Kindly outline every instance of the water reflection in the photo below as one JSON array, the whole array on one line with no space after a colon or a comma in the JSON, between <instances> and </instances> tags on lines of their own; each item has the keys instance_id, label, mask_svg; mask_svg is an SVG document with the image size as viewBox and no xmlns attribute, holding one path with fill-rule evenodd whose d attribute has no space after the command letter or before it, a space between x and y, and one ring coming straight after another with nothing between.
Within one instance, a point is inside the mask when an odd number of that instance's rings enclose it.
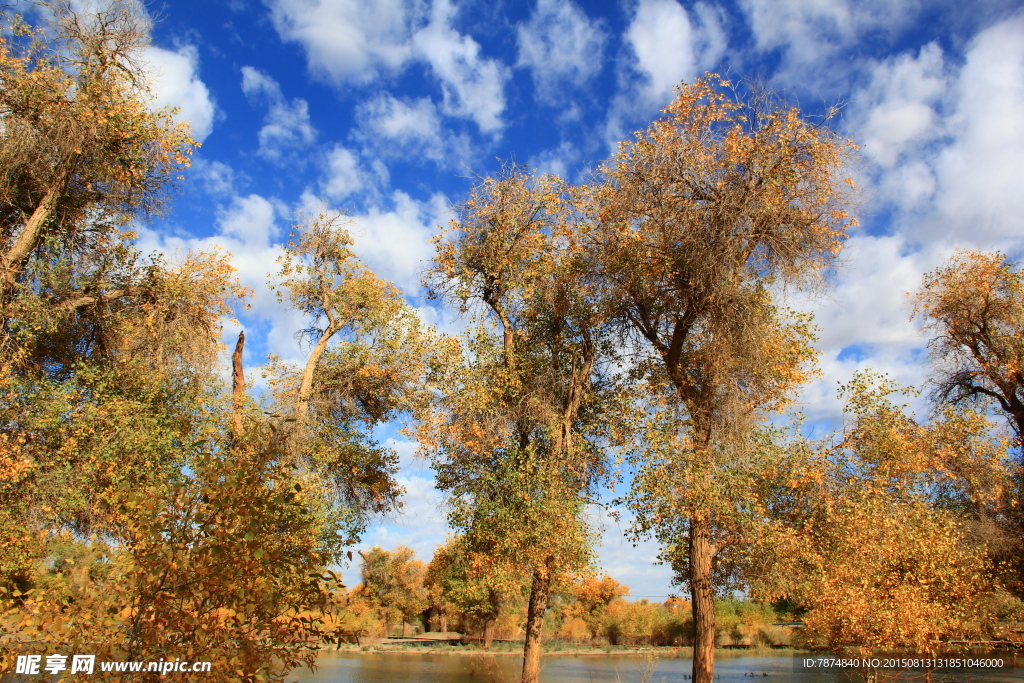
<instances>
[{"instance_id":1,"label":"water reflection","mask_svg":"<svg viewBox=\"0 0 1024 683\"><path fill-rule=\"evenodd\" d=\"M290 678L301 683L392 683L397 681L412 683L517 683L522 659L512 656L405 654L363 654L328 652L320 656L317 671L298 670ZM642 683L645 660L638 656L584 655L543 657L542 683ZM756 680L770 683L851 683L859 678L838 672L794 672L793 658L787 655L722 657L716 660L716 681L723 683L751 683ZM936 675L933 683L1019 683L1024 679L1021 669L1003 671L965 672L954 675ZM687 683L690 679L691 659L659 659L648 683ZM924 681L923 673L900 676L900 682Z\"/></svg>"}]
</instances>

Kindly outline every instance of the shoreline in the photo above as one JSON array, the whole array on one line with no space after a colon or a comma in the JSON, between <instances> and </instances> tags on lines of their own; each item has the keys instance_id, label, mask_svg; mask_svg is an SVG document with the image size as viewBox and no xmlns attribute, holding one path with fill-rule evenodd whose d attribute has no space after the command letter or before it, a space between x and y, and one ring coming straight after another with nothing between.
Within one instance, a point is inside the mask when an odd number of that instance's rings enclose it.
<instances>
[{"instance_id":1,"label":"shoreline","mask_svg":"<svg viewBox=\"0 0 1024 683\"><path fill-rule=\"evenodd\" d=\"M450 645L446 643L434 645L417 645L398 643L380 643L367 645L345 644L322 649L320 653L333 653L366 655L401 654L451 656L508 656L523 657L522 648L494 648L487 650L471 645ZM671 646L626 648L613 645L614 649L598 646L590 647L562 648L542 651L541 657L560 656L654 656L658 659L692 659L692 647L679 647ZM791 656L810 652L793 648L721 647L715 649L715 658L728 658L744 656Z\"/></svg>"}]
</instances>

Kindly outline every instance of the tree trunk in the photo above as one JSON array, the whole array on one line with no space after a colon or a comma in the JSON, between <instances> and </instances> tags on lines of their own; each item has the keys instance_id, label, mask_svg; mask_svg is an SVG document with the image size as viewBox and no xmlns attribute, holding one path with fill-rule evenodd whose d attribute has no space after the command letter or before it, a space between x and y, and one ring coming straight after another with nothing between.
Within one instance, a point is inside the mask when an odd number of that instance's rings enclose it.
<instances>
[{"instance_id":1,"label":"tree trunk","mask_svg":"<svg viewBox=\"0 0 1024 683\"><path fill-rule=\"evenodd\" d=\"M245 402L245 382L242 361L242 357L245 338L244 331L241 331L238 338L232 358L232 376L233 380L232 401L232 426L236 441L241 440L243 432L243 422L242 413Z\"/></svg>"},{"instance_id":2,"label":"tree trunk","mask_svg":"<svg viewBox=\"0 0 1024 683\"><path fill-rule=\"evenodd\" d=\"M403 618L402 625L402 638L409 637L409 625L407 621Z\"/></svg>"},{"instance_id":3,"label":"tree trunk","mask_svg":"<svg viewBox=\"0 0 1024 683\"><path fill-rule=\"evenodd\" d=\"M522 674L522 683L539 683L541 644L542 629L548 601L551 581L551 570L555 558L548 558L543 568L534 571L528 607L524 651L524 660Z\"/></svg>"},{"instance_id":4,"label":"tree trunk","mask_svg":"<svg viewBox=\"0 0 1024 683\"><path fill-rule=\"evenodd\" d=\"M695 634L693 654L692 677L693 683L712 683L713 679L715 635L715 620L712 584L712 558L713 552L710 539L710 524L706 516L691 516L689 530L689 559L691 599L695 625Z\"/></svg>"},{"instance_id":5,"label":"tree trunk","mask_svg":"<svg viewBox=\"0 0 1024 683\"><path fill-rule=\"evenodd\" d=\"M441 632L446 633L448 632L448 617L446 612L442 611L439 615L439 625Z\"/></svg>"},{"instance_id":6,"label":"tree trunk","mask_svg":"<svg viewBox=\"0 0 1024 683\"><path fill-rule=\"evenodd\" d=\"M64 184L63 180L55 183L42 199L31 215L7 252L0 257L0 301L6 304L13 291L16 282L23 269L25 263L40 241L43 227L52 216Z\"/></svg>"},{"instance_id":7,"label":"tree trunk","mask_svg":"<svg viewBox=\"0 0 1024 683\"><path fill-rule=\"evenodd\" d=\"M486 619L484 624L483 645L483 649L490 649L493 643L496 619L492 616Z\"/></svg>"}]
</instances>

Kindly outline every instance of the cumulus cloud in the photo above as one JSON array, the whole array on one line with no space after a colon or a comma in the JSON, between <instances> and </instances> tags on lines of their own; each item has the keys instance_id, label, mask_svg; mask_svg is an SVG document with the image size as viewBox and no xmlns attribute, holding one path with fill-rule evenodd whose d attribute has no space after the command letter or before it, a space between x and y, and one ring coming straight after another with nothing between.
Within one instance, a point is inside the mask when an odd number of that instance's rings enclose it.
<instances>
[{"instance_id":1,"label":"cumulus cloud","mask_svg":"<svg viewBox=\"0 0 1024 683\"><path fill-rule=\"evenodd\" d=\"M202 157L193 158L192 164L187 173L189 178L198 182L207 193L217 196L227 196L234 195L241 180L235 170L225 163L216 160L210 161Z\"/></svg>"},{"instance_id":2,"label":"cumulus cloud","mask_svg":"<svg viewBox=\"0 0 1024 683\"><path fill-rule=\"evenodd\" d=\"M869 64L867 84L855 93L848 119L850 133L862 143L865 154L874 165L869 174L876 200L896 212L891 230L900 230L919 245L951 239L982 248L1014 249L1020 245L1020 229L1018 217L1024 212L1024 171L1019 160L1024 157L1024 132L1017 122L1024 103L1024 15L1019 14L980 31L968 44L960 68L933 43L918 50Z\"/></svg>"},{"instance_id":3,"label":"cumulus cloud","mask_svg":"<svg viewBox=\"0 0 1024 683\"><path fill-rule=\"evenodd\" d=\"M434 103L428 98L402 100L385 93L360 105L356 114L360 124L360 134L367 141L377 146L381 140L388 141L389 147L402 150L403 155L421 155L438 161L443 155L444 149L441 119Z\"/></svg>"},{"instance_id":4,"label":"cumulus cloud","mask_svg":"<svg viewBox=\"0 0 1024 683\"><path fill-rule=\"evenodd\" d=\"M310 121L307 101L297 98L289 101L285 99L278 83L266 73L246 65L242 69L242 90L251 101L267 105L267 112L264 118L264 124L259 133L259 154L271 161L282 161L293 152L308 146L315 140L317 133Z\"/></svg>"},{"instance_id":5,"label":"cumulus cloud","mask_svg":"<svg viewBox=\"0 0 1024 683\"><path fill-rule=\"evenodd\" d=\"M364 173L359 167L358 159L355 153L341 145L335 145L326 155L325 165L326 175L321 184L323 193L332 200L342 199L364 188Z\"/></svg>"},{"instance_id":6,"label":"cumulus cloud","mask_svg":"<svg viewBox=\"0 0 1024 683\"><path fill-rule=\"evenodd\" d=\"M740 7L745 14L757 48L763 51L780 50L789 68L800 68L812 66L832 56L840 49L848 46L869 35L878 35L890 39L908 25L920 12L922 1L894 2L890 0L740 0Z\"/></svg>"},{"instance_id":7,"label":"cumulus cloud","mask_svg":"<svg viewBox=\"0 0 1024 683\"><path fill-rule=\"evenodd\" d=\"M632 8L630 22L624 35L624 59L620 59L618 71L619 89L609 109L604 138L609 152L614 152L620 141L670 102L675 87L682 81L691 82L705 71L717 67L727 45L721 11L704 2L697 2L689 12L675 0L639 0Z\"/></svg>"},{"instance_id":8,"label":"cumulus cloud","mask_svg":"<svg viewBox=\"0 0 1024 683\"><path fill-rule=\"evenodd\" d=\"M454 10L448 0L435 0L430 22L413 36L413 43L420 55L429 62L433 71L440 80L446 114L471 118L483 133L495 133L503 127L501 115L505 108L504 82L507 78L507 70L499 61L481 56L479 44L472 37L458 33L450 24Z\"/></svg>"},{"instance_id":9,"label":"cumulus cloud","mask_svg":"<svg viewBox=\"0 0 1024 683\"><path fill-rule=\"evenodd\" d=\"M428 160L444 167L452 167L469 162L474 155L468 136L456 133L443 124L442 116L438 108L429 98L399 99L386 92L359 105L356 112L358 127L353 137L362 144L365 154L411 162Z\"/></svg>"},{"instance_id":10,"label":"cumulus cloud","mask_svg":"<svg viewBox=\"0 0 1024 683\"><path fill-rule=\"evenodd\" d=\"M590 19L572 0L539 0L529 20L517 27L518 49L518 66L530 69L538 96L545 101L557 100L562 86L579 87L598 74L603 66L603 52L607 37L599 21Z\"/></svg>"},{"instance_id":11,"label":"cumulus cloud","mask_svg":"<svg viewBox=\"0 0 1024 683\"><path fill-rule=\"evenodd\" d=\"M305 49L310 69L316 76L339 85L348 81L367 82L382 74L393 72L400 68L410 56L410 17L405 0L270 0L268 4L274 25L283 40L300 43Z\"/></svg>"},{"instance_id":12,"label":"cumulus cloud","mask_svg":"<svg viewBox=\"0 0 1024 683\"><path fill-rule=\"evenodd\" d=\"M916 54L906 53L874 65L870 85L854 97L870 105L858 127L865 153L883 167L893 167L903 157L920 151L922 145L942 136L937 108L947 88L947 77L942 50L936 43L929 43Z\"/></svg>"},{"instance_id":13,"label":"cumulus cloud","mask_svg":"<svg viewBox=\"0 0 1024 683\"><path fill-rule=\"evenodd\" d=\"M151 46L145 49L143 58L147 62L155 107L171 107L179 109L174 120L190 122L194 139L202 143L212 130L216 109L208 88L198 76L198 54L195 46L187 45L173 51Z\"/></svg>"},{"instance_id":14,"label":"cumulus cloud","mask_svg":"<svg viewBox=\"0 0 1024 683\"><path fill-rule=\"evenodd\" d=\"M1024 127L1020 124L1024 103L1024 14L1019 14L979 32L970 45L953 91L956 103L948 124L948 132L954 142L942 150L935 162L937 211L946 223L946 232L964 236L990 246L1021 246L1022 227L1021 218L1024 214Z\"/></svg>"},{"instance_id":15,"label":"cumulus cloud","mask_svg":"<svg viewBox=\"0 0 1024 683\"><path fill-rule=\"evenodd\" d=\"M354 216L355 224L352 229L354 240L353 250L380 276L393 282L409 294L420 291L419 275L427 262L433 255L433 248L429 241L436 231L436 226L445 224L450 219L448 202L442 194L435 195L427 202L417 201L402 191L397 191L391 196L391 208L371 207L364 213Z\"/></svg>"},{"instance_id":16,"label":"cumulus cloud","mask_svg":"<svg viewBox=\"0 0 1024 683\"><path fill-rule=\"evenodd\" d=\"M509 72L499 61L482 55L480 45L470 36L457 31L453 25L455 10L449 0L434 0L428 13L421 5L400 0L374 0L368 3L349 0L268 0L274 24L282 38L303 45L312 74L340 87L347 83L367 83L378 77L398 73L411 62L426 63L440 87L445 115L471 119L483 133L497 134L503 127L501 116L505 109L504 85Z\"/></svg>"},{"instance_id":17,"label":"cumulus cloud","mask_svg":"<svg viewBox=\"0 0 1024 683\"><path fill-rule=\"evenodd\" d=\"M713 66L720 60L726 46L726 42L719 15L712 7L702 2L695 3L692 15L675 0L638 0L625 35L626 41L635 58L634 66L645 81L641 91L647 102L660 106L668 103L674 87L682 80L690 81L704 70Z\"/></svg>"}]
</instances>

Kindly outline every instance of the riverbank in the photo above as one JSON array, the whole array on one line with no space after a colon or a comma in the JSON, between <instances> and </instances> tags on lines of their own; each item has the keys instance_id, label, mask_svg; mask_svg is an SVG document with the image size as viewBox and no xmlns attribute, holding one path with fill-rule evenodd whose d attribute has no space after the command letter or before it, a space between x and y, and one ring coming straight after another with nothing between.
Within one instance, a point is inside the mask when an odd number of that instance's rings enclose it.
<instances>
[{"instance_id":1,"label":"riverbank","mask_svg":"<svg viewBox=\"0 0 1024 683\"><path fill-rule=\"evenodd\" d=\"M330 652L361 654L407 654L457 656L485 655L490 656L522 656L523 643L519 641L496 641L489 650L476 644L436 639L418 639L413 643L397 639L380 639L382 642L362 644L342 644L328 648ZM671 647L583 646L564 643L546 643L541 656L567 656L610 655L650 657L658 659L691 659L693 654L692 647ZM802 654L806 651L792 648L753 647L749 648L723 647L715 650L715 658L728 658L750 656L776 656Z\"/></svg>"}]
</instances>

